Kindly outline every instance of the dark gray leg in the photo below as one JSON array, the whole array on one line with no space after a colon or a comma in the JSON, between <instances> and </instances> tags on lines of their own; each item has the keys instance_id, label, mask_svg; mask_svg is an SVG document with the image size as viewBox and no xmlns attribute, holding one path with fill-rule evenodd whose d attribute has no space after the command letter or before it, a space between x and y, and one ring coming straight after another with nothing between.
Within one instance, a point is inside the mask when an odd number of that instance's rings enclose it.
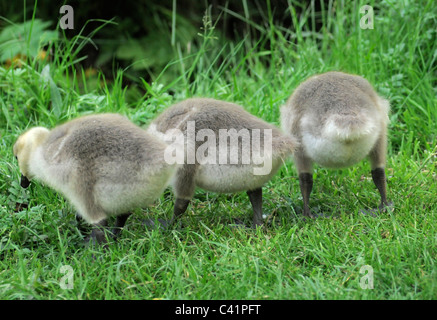
<instances>
[{"instance_id":1,"label":"dark gray leg","mask_svg":"<svg viewBox=\"0 0 437 320\"><path fill-rule=\"evenodd\" d=\"M263 225L262 216L262 188L258 188L258 189L247 191L247 194L252 205L253 211L253 227L261 226Z\"/></svg>"},{"instance_id":2,"label":"dark gray leg","mask_svg":"<svg viewBox=\"0 0 437 320\"><path fill-rule=\"evenodd\" d=\"M379 138L374 148L370 153L369 156L371 163L371 173L373 181L379 192L381 197L381 202L379 206L379 211L384 210L392 205L392 203L389 203L387 199L387 191L385 169L386 158L387 150L386 127L383 132ZM369 212L374 216L378 209L372 210Z\"/></svg>"},{"instance_id":3,"label":"dark gray leg","mask_svg":"<svg viewBox=\"0 0 437 320\"><path fill-rule=\"evenodd\" d=\"M194 194L195 188L195 183L194 178L196 174L197 168L197 164L185 164L182 168L178 170L175 179L173 186L174 192L176 196L176 200L174 206L173 216L167 225L173 226L176 222L179 217L185 212Z\"/></svg>"},{"instance_id":4,"label":"dark gray leg","mask_svg":"<svg viewBox=\"0 0 437 320\"><path fill-rule=\"evenodd\" d=\"M309 217L313 218L314 217L311 213L309 206L309 202L311 191L312 193L313 181L313 177L311 173L300 173L299 176L299 181L300 189L302 194L304 207L303 208L303 214L305 217Z\"/></svg>"},{"instance_id":5,"label":"dark gray leg","mask_svg":"<svg viewBox=\"0 0 437 320\"><path fill-rule=\"evenodd\" d=\"M173 217L171 219L169 223L170 226L174 225L174 224L186 210L190 202L190 200L183 199L177 198L175 202L174 209Z\"/></svg>"},{"instance_id":6,"label":"dark gray leg","mask_svg":"<svg viewBox=\"0 0 437 320\"><path fill-rule=\"evenodd\" d=\"M386 177L384 168L377 168L371 171L373 181L379 192L381 197L381 202L379 208L381 210L385 209L386 207L390 206L389 202L387 200L386 178Z\"/></svg>"},{"instance_id":7,"label":"dark gray leg","mask_svg":"<svg viewBox=\"0 0 437 320\"><path fill-rule=\"evenodd\" d=\"M116 218L116 222L112 230L112 234L113 238L117 238L119 235L127 220L131 214L132 213L125 213L127 214L122 214L117 216Z\"/></svg>"}]
</instances>

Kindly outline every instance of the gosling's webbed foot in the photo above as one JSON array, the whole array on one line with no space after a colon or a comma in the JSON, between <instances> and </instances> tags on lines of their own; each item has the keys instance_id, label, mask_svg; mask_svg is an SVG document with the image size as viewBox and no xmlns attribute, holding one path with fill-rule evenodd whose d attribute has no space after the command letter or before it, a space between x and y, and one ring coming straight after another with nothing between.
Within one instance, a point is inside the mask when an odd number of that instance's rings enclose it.
<instances>
[{"instance_id":1,"label":"gosling's webbed foot","mask_svg":"<svg viewBox=\"0 0 437 320\"><path fill-rule=\"evenodd\" d=\"M253 223L249 226L242 220L238 218L234 218L233 221L233 223L229 223L228 226L232 228L252 229L254 229L257 227L255 226L262 226L262 223L257 225L252 222Z\"/></svg>"},{"instance_id":2,"label":"gosling's webbed foot","mask_svg":"<svg viewBox=\"0 0 437 320\"><path fill-rule=\"evenodd\" d=\"M108 220L104 219L94 225L90 235L85 239L85 243L88 245L93 245L91 246L100 245L104 245L105 249L107 247L108 241L109 239L114 237L113 233L108 229Z\"/></svg>"},{"instance_id":3,"label":"gosling's webbed foot","mask_svg":"<svg viewBox=\"0 0 437 320\"><path fill-rule=\"evenodd\" d=\"M381 204L377 207L379 208L371 209L361 209L360 212L361 214L368 215L375 217L377 217L379 213L391 212L395 209L394 208L393 202L389 202L386 204Z\"/></svg>"},{"instance_id":4,"label":"gosling's webbed foot","mask_svg":"<svg viewBox=\"0 0 437 320\"><path fill-rule=\"evenodd\" d=\"M253 222L249 225L244 221L241 219L237 218L233 218L233 223L229 223L226 225L232 228L239 228L243 229L252 230L259 228L261 228L266 224L262 221L258 222L251 221Z\"/></svg>"},{"instance_id":5,"label":"gosling's webbed foot","mask_svg":"<svg viewBox=\"0 0 437 320\"><path fill-rule=\"evenodd\" d=\"M102 245L107 248L108 242L108 238L111 236L107 233L111 232L98 229L93 229L90 235L89 236L85 238L85 244L88 246L93 246Z\"/></svg>"},{"instance_id":6,"label":"gosling's webbed foot","mask_svg":"<svg viewBox=\"0 0 437 320\"><path fill-rule=\"evenodd\" d=\"M131 213L125 213L117 216L115 224L112 230L108 227L108 221L105 219L95 224L93 229L91 233L84 241L89 245L95 245L104 244L106 247L110 239L111 240L115 240L117 239L127 220Z\"/></svg>"},{"instance_id":7,"label":"gosling's webbed foot","mask_svg":"<svg viewBox=\"0 0 437 320\"><path fill-rule=\"evenodd\" d=\"M265 225L264 224L263 222L255 222L257 223L252 223L251 228L254 229L261 228Z\"/></svg>"},{"instance_id":8,"label":"gosling's webbed foot","mask_svg":"<svg viewBox=\"0 0 437 320\"><path fill-rule=\"evenodd\" d=\"M248 228L245 222L242 220L238 218L234 218L232 223L229 223L226 225L232 228Z\"/></svg>"},{"instance_id":9,"label":"gosling's webbed foot","mask_svg":"<svg viewBox=\"0 0 437 320\"><path fill-rule=\"evenodd\" d=\"M314 214L310 211L309 211L305 213L304 212L303 218L304 220L311 219L316 219L318 216Z\"/></svg>"},{"instance_id":10,"label":"gosling's webbed foot","mask_svg":"<svg viewBox=\"0 0 437 320\"><path fill-rule=\"evenodd\" d=\"M377 217L377 213L379 213L379 209L361 209L360 212L360 214L366 215L374 217Z\"/></svg>"},{"instance_id":11,"label":"gosling's webbed foot","mask_svg":"<svg viewBox=\"0 0 437 320\"><path fill-rule=\"evenodd\" d=\"M333 216L334 215L330 215L320 212L321 213L317 213L313 214L311 218L314 219L328 218L332 218Z\"/></svg>"},{"instance_id":12,"label":"gosling's webbed foot","mask_svg":"<svg viewBox=\"0 0 437 320\"><path fill-rule=\"evenodd\" d=\"M385 212L392 211L390 212L394 211L394 206L393 202L390 201L385 204L382 204L377 208L381 211Z\"/></svg>"},{"instance_id":13,"label":"gosling's webbed foot","mask_svg":"<svg viewBox=\"0 0 437 320\"><path fill-rule=\"evenodd\" d=\"M304 208L299 207L295 208L296 214L302 213L302 219L305 221L309 219L315 219L319 218L326 217L326 215L324 215L319 206L314 207L313 206L311 210L309 207L304 206Z\"/></svg>"}]
</instances>

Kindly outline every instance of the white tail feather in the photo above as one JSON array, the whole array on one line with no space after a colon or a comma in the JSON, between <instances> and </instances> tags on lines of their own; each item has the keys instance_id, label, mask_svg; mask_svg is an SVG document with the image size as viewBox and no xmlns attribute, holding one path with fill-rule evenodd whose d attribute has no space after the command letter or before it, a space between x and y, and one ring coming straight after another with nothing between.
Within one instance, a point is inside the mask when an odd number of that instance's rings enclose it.
<instances>
[{"instance_id":1,"label":"white tail feather","mask_svg":"<svg viewBox=\"0 0 437 320\"><path fill-rule=\"evenodd\" d=\"M323 135L328 138L336 140L345 141L353 141L372 134L375 134L377 128L374 120L362 115L360 117L354 116L350 116L332 115L326 122L323 131Z\"/></svg>"}]
</instances>

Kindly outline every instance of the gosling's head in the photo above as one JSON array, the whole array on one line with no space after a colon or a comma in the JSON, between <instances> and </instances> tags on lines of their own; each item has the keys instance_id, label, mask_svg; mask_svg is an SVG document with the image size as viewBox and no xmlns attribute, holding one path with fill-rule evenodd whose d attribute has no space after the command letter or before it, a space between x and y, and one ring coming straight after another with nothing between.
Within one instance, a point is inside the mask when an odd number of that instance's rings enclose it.
<instances>
[{"instance_id":1,"label":"gosling's head","mask_svg":"<svg viewBox=\"0 0 437 320\"><path fill-rule=\"evenodd\" d=\"M49 133L48 129L41 127L36 127L27 131L19 136L13 147L13 152L18 162L19 167L21 174L21 187L26 188L29 186L30 182L29 180L33 177L31 172L29 170L29 164L33 151L44 142L46 138Z\"/></svg>"}]
</instances>

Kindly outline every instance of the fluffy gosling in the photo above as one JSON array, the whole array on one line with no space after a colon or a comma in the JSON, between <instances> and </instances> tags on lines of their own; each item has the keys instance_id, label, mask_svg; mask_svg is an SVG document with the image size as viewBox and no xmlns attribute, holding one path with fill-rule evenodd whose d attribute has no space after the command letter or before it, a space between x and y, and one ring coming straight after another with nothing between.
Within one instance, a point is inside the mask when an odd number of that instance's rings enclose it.
<instances>
[{"instance_id":1,"label":"fluffy gosling","mask_svg":"<svg viewBox=\"0 0 437 320\"><path fill-rule=\"evenodd\" d=\"M80 117L50 130L40 127L33 128L20 135L13 148L22 176L21 183L22 187L28 187L30 179L36 179L48 185L61 193L68 199L87 222L95 226L91 234L91 241L106 242L104 230L109 216L117 216L113 235L116 236L124 225L132 209L149 205L163 192L176 168L165 162L163 157L166 144L135 125L126 118L116 114L100 114Z\"/></svg>"},{"instance_id":2,"label":"fluffy gosling","mask_svg":"<svg viewBox=\"0 0 437 320\"><path fill-rule=\"evenodd\" d=\"M303 198L305 216L312 216L309 206L309 200L313 184L312 168L313 162L328 168L341 168L353 165L368 156L371 163L373 180L381 196L380 210L389 205L387 199L385 170L387 142L387 131L389 107L389 102L378 95L367 80L359 76L338 72L328 72L311 77L298 86L287 102L281 109L281 125L284 131L296 137L300 145L294 154L294 159L299 175L300 188Z\"/></svg>"},{"instance_id":3,"label":"fluffy gosling","mask_svg":"<svg viewBox=\"0 0 437 320\"><path fill-rule=\"evenodd\" d=\"M244 110L240 105L212 99L200 98L192 98L171 106L155 119L149 127L148 132L159 137L168 143L172 140L175 132L181 132L182 138L180 144L184 150L182 157L182 165L178 168L172 183L176 198L173 217L170 224L186 211L188 205L194 194L196 186L204 190L221 193L230 193L246 191L253 208L253 226L262 226L262 186L271 179L289 155L294 151L296 143L294 139L282 133L279 129Z\"/></svg>"}]
</instances>

